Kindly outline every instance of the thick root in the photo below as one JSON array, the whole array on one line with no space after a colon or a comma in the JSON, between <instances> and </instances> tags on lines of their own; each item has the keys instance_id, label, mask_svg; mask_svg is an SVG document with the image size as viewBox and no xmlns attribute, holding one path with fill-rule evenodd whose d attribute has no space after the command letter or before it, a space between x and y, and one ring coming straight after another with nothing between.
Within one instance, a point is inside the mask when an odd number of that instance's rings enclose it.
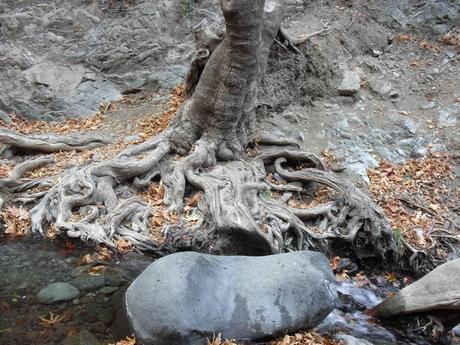
<instances>
[{"instance_id":1,"label":"thick root","mask_svg":"<svg viewBox=\"0 0 460 345\"><path fill-rule=\"evenodd\" d=\"M109 142L96 136L79 135L56 136L52 134L40 135L26 135L7 129L0 129L0 144L5 144L11 147L27 151L49 153L63 151L80 151L87 150L106 145Z\"/></svg>"}]
</instances>

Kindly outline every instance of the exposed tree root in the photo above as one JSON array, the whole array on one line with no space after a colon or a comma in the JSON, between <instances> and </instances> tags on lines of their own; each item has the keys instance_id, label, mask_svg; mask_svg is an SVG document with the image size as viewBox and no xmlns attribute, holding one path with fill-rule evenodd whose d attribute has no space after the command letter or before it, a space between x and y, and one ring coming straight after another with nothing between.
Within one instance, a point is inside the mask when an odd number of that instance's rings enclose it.
<instances>
[{"instance_id":1,"label":"exposed tree root","mask_svg":"<svg viewBox=\"0 0 460 345\"><path fill-rule=\"evenodd\" d=\"M0 144L5 144L11 147L27 151L43 152L48 153L63 151L82 151L106 145L108 142L98 137L78 134L79 135L56 136L52 134L40 135L26 135L7 129L0 129Z\"/></svg>"},{"instance_id":2,"label":"exposed tree root","mask_svg":"<svg viewBox=\"0 0 460 345\"><path fill-rule=\"evenodd\" d=\"M383 257L395 247L387 219L366 195L334 174L325 171L325 166L316 156L300 150L298 142L279 133L261 133L255 136L252 130L259 83L264 73L270 47L280 27L283 6L272 0L262 1L225 0L221 2L226 24L226 33L224 38L202 33L200 37L211 38L203 47L210 53L200 56L194 68L199 68L188 80L188 96L167 129L156 137L126 150L110 161L92 163L62 172L46 193L37 192L21 197L26 202L40 200L30 211L32 232L45 235L49 224L54 224L57 233L114 246L119 239L129 240L138 250L161 250L150 236L149 217L157 211L135 196L136 188L144 189L152 179L160 176L166 188L164 199L169 211L179 215L179 224L165 228L170 251L183 247L218 253L260 255L292 250L313 249L325 251L329 241L341 241L355 252L358 257L375 256ZM328 185L342 195L336 201L310 209L294 209L286 204L291 197L303 194L312 189L315 183ZM193 190L201 190L204 196L197 206L184 211L184 198ZM258 156L251 158L243 154L250 139L263 146ZM275 171L289 183L277 184L268 179L267 171ZM27 181L11 187L23 190L31 187ZM284 193L279 199L271 197L271 191ZM23 143L39 139L20 136ZM187 221L190 211L194 213L194 224Z\"/></svg>"},{"instance_id":3,"label":"exposed tree root","mask_svg":"<svg viewBox=\"0 0 460 345\"><path fill-rule=\"evenodd\" d=\"M26 179L22 177L29 171L46 165L52 164L55 161L51 158L47 157L41 157L36 159L25 162L17 165L11 172L8 177L0 180L0 190L7 190L11 192L19 192L28 190L38 186L47 185L51 183L51 179Z\"/></svg>"}]
</instances>

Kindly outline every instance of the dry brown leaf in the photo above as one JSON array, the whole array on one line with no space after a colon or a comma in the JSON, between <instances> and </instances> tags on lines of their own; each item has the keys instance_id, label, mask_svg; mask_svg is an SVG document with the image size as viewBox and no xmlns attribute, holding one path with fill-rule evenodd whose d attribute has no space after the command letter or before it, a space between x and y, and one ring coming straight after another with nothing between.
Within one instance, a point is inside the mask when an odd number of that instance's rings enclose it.
<instances>
[{"instance_id":1,"label":"dry brown leaf","mask_svg":"<svg viewBox=\"0 0 460 345\"><path fill-rule=\"evenodd\" d=\"M59 323L64 320L64 316L62 316L58 314L54 314L53 312L49 311L49 317L39 316L39 324L43 327L47 327L45 328L51 327Z\"/></svg>"},{"instance_id":2,"label":"dry brown leaf","mask_svg":"<svg viewBox=\"0 0 460 345\"><path fill-rule=\"evenodd\" d=\"M130 336L132 337L126 337L126 338L115 343L107 344L110 345L136 345L136 340L134 336Z\"/></svg>"}]
</instances>

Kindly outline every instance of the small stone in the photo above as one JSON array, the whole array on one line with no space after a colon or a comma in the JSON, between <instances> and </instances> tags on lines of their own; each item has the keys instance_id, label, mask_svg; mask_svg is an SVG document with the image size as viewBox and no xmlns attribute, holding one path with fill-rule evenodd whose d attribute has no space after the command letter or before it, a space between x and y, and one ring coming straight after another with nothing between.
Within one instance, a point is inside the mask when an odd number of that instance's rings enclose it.
<instances>
[{"instance_id":1,"label":"small stone","mask_svg":"<svg viewBox=\"0 0 460 345\"><path fill-rule=\"evenodd\" d=\"M118 290L119 288L120 287L107 286L97 291L97 294L107 295L112 293Z\"/></svg>"},{"instance_id":2,"label":"small stone","mask_svg":"<svg viewBox=\"0 0 460 345\"><path fill-rule=\"evenodd\" d=\"M340 271L346 270L351 273L352 273L358 270L358 268L356 264L352 262L352 260L348 258L340 258L337 269L337 272L342 272Z\"/></svg>"},{"instance_id":3,"label":"small stone","mask_svg":"<svg viewBox=\"0 0 460 345\"><path fill-rule=\"evenodd\" d=\"M382 55L384 53L381 51L376 49L372 49L372 53L374 57L378 57Z\"/></svg>"},{"instance_id":4,"label":"small stone","mask_svg":"<svg viewBox=\"0 0 460 345\"><path fill-rule=\"evenodd\" d=\"M87 274L86 273L80 275L71 281L73 285L83 291L93 291L101 288L105 285L105 281L104 277L100 276Z\"/></svg>"},{"instance_id":5,"label":"small stone","mask_svg":"<svg viewBox=\"0 0 460 345\"><path fill-rule=\"evenodd\" d=\"M382 97L386 97L389 96L392 90L392 84L388 80L382 79L374 79L376 80L371 80L369 83L369 88L370 86L371 90Z\"/></svg>"},{"instance_id":6,"label":"small stone","mask_svg":"<svg viewBox=\"0 0 460 345\"><path fill-rule=\"evenodd\" d=\"M84 330L86 331L82 331L75 335L69 337L65 339L62 345L101 345L101 344L98 340L93 334L88 331Z\"/></svg>"},{"instance_id":7,"label":"small stone","mask_svg":"<svg viewBox=\"0 0 460 345\"><path fill-rule=\"evenodd\" d=\"M40 303L45 304L52 304L59 303L71 300L77 298L79 295L79 291L76 287L69 283L63 282L55 282L57 283L52 283L48 285L44 288L37 294L37 298Z\"/></svg>"},{"instance_id":8,"label":"small stone","mask_svg":"<svg viewBox=\"0 0 460 345\"><path fill-rule=\"evenodd\" d=\"M425 158L427 156L428 152L429 151L425 148L420 148L411 152L410 157L416 159Z\"/></svg>"},{"instance_id":9,"label":"small stone","mask_svg":"<svg viewBox=\"0 0 460 345\"><path fill-rule=\"evenodd\" d=\"M338 86L338 91L339 95L346 96L352 96L356 94L360 89L360 78L358 74L356 72L347 70L344 74L342 81L339 87Z\"/></svg>"},{"instance_id":10,"label":"small stone","mask_svg":"<svg viewBox=\"0 0 460 345\"><path fill-rule=\"evenodd\" d=\"M457 326L452 329L453 334L458 337L460 337L460 324L457 325Z\"/></svg>"},{"instance_id":11,"label":"small stone","mask_svg":"<svg viewBox=\"0 0 460 345\"><path fill-rule=\"evenodd\" d=\"M394 91L391 91L389 95L391 97L389 98L395 99L399 97L399 93L398 92L393 90Z\"/></svg>"}]
</instances>

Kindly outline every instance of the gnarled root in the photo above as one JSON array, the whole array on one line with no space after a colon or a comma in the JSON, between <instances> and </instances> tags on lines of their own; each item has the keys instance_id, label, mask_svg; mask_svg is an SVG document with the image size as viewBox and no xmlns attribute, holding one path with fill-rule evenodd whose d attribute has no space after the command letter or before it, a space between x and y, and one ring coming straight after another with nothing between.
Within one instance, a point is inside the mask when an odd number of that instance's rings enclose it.
<instances>
[{"instance_id":1,"label":"gnarled root","mask_svg":"<svg viewBox=\"0 0 460 345\"><path fill-rule=\"evenodd\" d=\"M148 236L149 232L149 225L148 220L152 213L150 207L143 201L130 195L124 196L121 191L122 183L141 177L145 180L147 176L153 176L151 172L161 159L171 150L168 142L162 142L143 159L127 158L117 158L109 161L97 163L77 169L73 169L62 174L55 185L48 190L41 200L30 212L33 232L46 235L46 224L55 223L56 233L64 233L73 238L77 237L112 246L117 239L124 238L128 240L141 250L153 250L155 246Z\"/></svg>"},{"instance_id":2,"label":"gnarled root","mask_svg":"<svg viewBox=\"0 0 460 345\"><path fill-rule=\"evenodd\" d=\"M360 257L377 255L382 256L395 248L387 220L379 208L372 203L371 199L352 185L332 173L326 172L320 158L296 148L293 141L277 135L263 137L271 146L263 149L257 157L218 161L219 149L225 141L214 136L203 136L196 141L189 154L176 160L170 154L174 147L166 132L160 138L131 148L110 161L93 163L80 168L74 168L62 173L47 192L36 192L18 199L27 202L42 198L30 211L33 232L45 235L48 224L54 223L57 233L105 244L113 247L119 239L129 240L138 250L159 251L159 246L151 239L149 218L156 212L148 204L133 195L132 191L145 188L152 179L160 175L166 188L164 200L170 211L180 215L179 225L168 227L167 236L172 249L185 245L210 252L253 255L262 255L293 250L312 249L327 251L329 241L342 241ZM290 207L287 203L292 196L305 193L305 187L313 183L327 185L341 194L337 200L313 208L301 209ZM24 184L20 177L29 169L52 161L48 159L40 159L17 166L8 180L12 189ZM184 199L192 189L203 191L203 198L196 207L188 208L184 214ZM268 180L266 168L276 172L289 183L278 184ZM308 167L301 170L290 170L289 166L296 167L301 165ZM280 198L273 198L271 192L283 193ZM189 217L192 211L195 223L190 226ZM272 146L279 143L287 146ZM20 181L16 186L12 180Z\"/></svg>"},{"instance_id":3,"label":"gnarled root","mask_svg":"<svg viewBox=\"0 0 460 345\"><path fill-rule=\"evenodd\" d=\"M95 136L83 135L74 135L58 136L51 134L41 135L26 135L7 129L0 129L0 144L5 144L13 148L17 148L26 151L52 153L52 152L67 151L81 151L95 148L108 144L108 141Z\"/></svg>"}]
</instances>

